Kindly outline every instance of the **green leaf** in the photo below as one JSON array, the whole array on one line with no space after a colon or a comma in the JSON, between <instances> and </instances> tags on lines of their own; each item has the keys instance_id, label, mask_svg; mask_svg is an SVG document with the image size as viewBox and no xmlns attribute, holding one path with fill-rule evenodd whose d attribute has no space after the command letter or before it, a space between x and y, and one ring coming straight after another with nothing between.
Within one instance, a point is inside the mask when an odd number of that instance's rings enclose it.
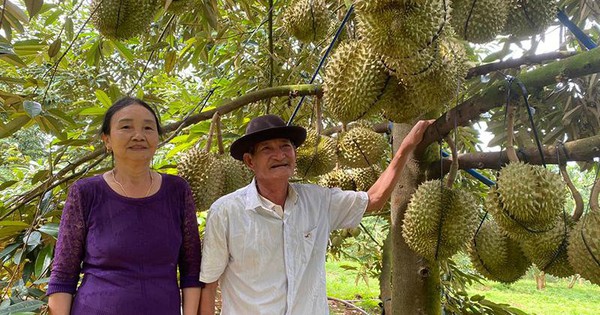
<instances>
[{"instance_id":1,"label":"green leaf","mask_svg":"<svg viewBox=\"0 0 600 315\"><path fill-rule=\"evenodd\" d=\"M43 0L24 0L30 19L31 19L40 12L41 9L43 5Z\"/></svg>"},{"instance_id":2,"label":"green leaf","mask_svg":"<svg viewBox=\"0 0 600 315\"><path fill-rule=\"evenodd\" d=\"M114 41L112 41L112 42L120 53L127 61L132 62L135 60L135 57L131 50L125 45L121 42L116 40Z\"/></svg>"},{"instance_id":3,"label":"green leaf","mask_svg":"<svg viewBox=\"0 0 600 315\"><path fill-rule=\"evenodd\" d=\"M92 107L81 110L78 115L97 116L102 116L106 112L106 108L96 107Z\"/></svg>"},{"instance_id":4,"label":"green leaf","mask_svg":"<svg viewBox=\"0 0 600 315\"><path fill-rule=\"evenodd\" d=\"M49 223L47 224L42 226L37 230L40 232L46 234L55 238L58 236L59 224L55 223Z\"/></svg>"},{"instance_id":5,"label":"green leaf","mask_svg":"<svg viewBox=\"0 0 600 315\"><path fill-rule=\"evenodd\" d=\"M9 136L20 129L22 127L30 121L30 117L26 115L20 115L15 118L6 124L4 124L0 123L0 138L4 138Z\"/></svg>"},{"instance_id":6,"label":"green leaf","mask_svg":"<svg viewBox=\"0 0 600 315\"><path fill-rule=\"evenodd\" d=\"M23 60L16 55L12 54L0 54L0 59L1 59L8 63L18 67L23 67L27 66Z\"/></svg>"},{"instance_id":7,"label":"green leaf","mask_svg":"<svg viewBox=\"0 0 600 315\"><path fill-rule=\"evenodd\" d=\"M97 98L104 107L107 108L111 106L112 102L110 98L104 91L100 90L95 90L95 94Z\"/></svg>"},{"instance_id":8,"label":"green leaf","mask_svg":"<svg viewBox=\"0 0 600 315\"><path fill-rule=\"evenodd\" d=\"M53 195L52 192L52 190L48 190L43 196L39 206L41 211L41 215L44 216L48 211L52 209L52 207L50 207Z\"/></svg>"},{"instance_id":9,"label":"green leaf","mask_svg":"<svg viewBox=\"0 0 600 315\"><path fill-rule=\"evenodd\" d=\"M23 101L23 106L28 115L32 118L33 118L41 114L42 110L42 106L40 103L33 101Z\"/></svg>"},{"instance_id":10,"label":"green leaf","mask_svg":"<svg viewBox=\"0 0 600 315\"><path fill-rule=\"evenodd\" d=\"M0 184L0 191L1 191L13 185L19 181L12 180L8 180L10 181L2 182L4 183Z\"/></svg>"},{"instance_id":11,"label":"green leaf","mask_svg":"<svg viewBox=\"0 0 600 315\"><path fill-rule=\"evenodd\" d=\"M65 19L64 30L65 28L65 33L67 40L71 41L73 39L74 33L73 21L72 20L70 17L66 17Z\"/></svg>"},{"instance_id":12,"label":"green leaf","mask_svg":"<svg viewBox=\"0 0 600 315\"><path fill-rule=\"evenodd\" d=\"M30 236L26 236L25 239L28 246L32 246L33 247L37 246L41 244L41 233L37 231L33 231L33 232L28 235Z\"/></svg>"},{"instance_id":13,"label":"green leaf","mask_svg":"<svg viewBox=\"0 0 600 315\"><path fill-rule=\"evenodd\" d=\"M34 270L35 274L38 278L42 277L45 273L47 273L49 267L52 260L52 254L53 246L51 245L47 245L39 252L35 262L35 268Z\"/></svg>"},{"instance_id":14,"label":"green leaf","mask_svg":"<svg viewBox=\"0 0 600 315\"><path fill-rule=\"evenodd\" d=\"M24 245L21 243L15 243L10 245L9 245L4 249L0 252L0 260L3 260L6 256L11 254L15 249Z\"/></svg>"},{"instance_id":15,"label":"green leaf","mask_svg":"<svg viewBox=\"0 0 600 315\"><path fill-rule=\"evenodd\" d=\"M166 73L170 73L174 68L176 64L177 59L177 55L175 51L170 51L166 54L165 59L165 71Z\"/></svg>"},{"instance_id":16,"label":"green leaf","mask_svg":"<svg viewBox=\"0 0 600 315\"><path fill-rule=\"evenodd\" d=\"M62 42L60 38L57 38L53 43L49 45L48 52L49 57L52 58L56 56L60 51L61 46Z\"/></svg>"},{"instance_id":17,"label":"green leaf","mask_svg":"<svg viewBox=\"0 0 600 315\"><path fill-rule=\"evenodd\" d=\"M47 304L42 301L36 300L28 300L26 301L20 302L10 306L4 309L0 310L0 315L6 315L10 314L13 315L19 312L26 312L35 311L39 309L44 305Z\"/></svg>"}]
</instances>

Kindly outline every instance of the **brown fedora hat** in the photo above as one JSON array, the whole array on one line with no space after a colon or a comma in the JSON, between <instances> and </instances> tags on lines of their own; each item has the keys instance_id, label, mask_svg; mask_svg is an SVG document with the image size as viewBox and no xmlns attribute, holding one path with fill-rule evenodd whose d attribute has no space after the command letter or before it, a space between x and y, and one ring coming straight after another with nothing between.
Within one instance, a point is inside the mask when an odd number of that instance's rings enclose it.
<instances>
[{"instance_id":1,"label":"brown fedora hat","mask_svg":"<svg viewBox=\"0 0 600 315\"><path fill-rule=\"evenodd\" d=\"M306 129L298 126L287 126L283 119L275 115L263 115L252 119L248 124L246 130L245 135L233 142L230 148L230 153L232 157L238 160L243 160L243 155L248 152L257 143L262 141L280 138L284 138L288 139L297 147L301 145L306 139Z\"/></svg>"}]
</instances>

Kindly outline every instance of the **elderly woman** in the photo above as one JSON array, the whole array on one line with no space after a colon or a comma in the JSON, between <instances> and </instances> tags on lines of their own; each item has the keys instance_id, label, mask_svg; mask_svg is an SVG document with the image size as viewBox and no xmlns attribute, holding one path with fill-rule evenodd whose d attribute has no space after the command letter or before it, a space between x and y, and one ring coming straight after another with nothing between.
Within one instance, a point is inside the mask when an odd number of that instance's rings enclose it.
<instances>
[{"instance_id":1,"label":"elderly woman","mask_svg":"<svg viewBox=\"0 0 600 315\"><path fill-rule=\"evenodd\" d=\"M48 306L51 314L95 315L122 314L166 315L185 314L196 314L201 292L201 284L198 280L201 259L199 238L193 198L188 184L180 177L157 173L151 169L150 165L158 145L161 128L156 114L150 106L138 99L126 97L118 101L107 110L102 126L101 135L107 151L114 157L114 168L101 175L78 180L70 188L63 212L51 277L47 292L49 296ZM183 306L181 302L180 288L183 293ZM80 273L84 274L78 287ZM179 286L177 281L179 269Z\"/></svg>"}]
</instances>

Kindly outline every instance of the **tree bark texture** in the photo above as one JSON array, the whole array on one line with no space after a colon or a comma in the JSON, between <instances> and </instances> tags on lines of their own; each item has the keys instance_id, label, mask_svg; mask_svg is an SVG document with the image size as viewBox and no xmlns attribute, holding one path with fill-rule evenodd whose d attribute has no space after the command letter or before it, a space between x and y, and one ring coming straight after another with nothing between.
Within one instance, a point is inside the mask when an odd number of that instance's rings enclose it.
<instances>
[{"instance_id":1,"label":"tree bark texture","mask_svg":"<svg viewBox=\"0 0 600 315\"><path fill-rule=\"evenodd\" d=\"M434 315L441 314L441 288L439 267L437 263L432 264L412 251L405 242L402 233L402 224L404 216L410 197L416 189L422 174L414 160L410 159L407 165L404 169L400 180L392 195L391 203L391 209L392 261L392 315L419 315L423 314ZM405 124L394 124L393 131L393 152L397 151L402 140L408 133L412 126Z\"/></svg>"}]
</instances>

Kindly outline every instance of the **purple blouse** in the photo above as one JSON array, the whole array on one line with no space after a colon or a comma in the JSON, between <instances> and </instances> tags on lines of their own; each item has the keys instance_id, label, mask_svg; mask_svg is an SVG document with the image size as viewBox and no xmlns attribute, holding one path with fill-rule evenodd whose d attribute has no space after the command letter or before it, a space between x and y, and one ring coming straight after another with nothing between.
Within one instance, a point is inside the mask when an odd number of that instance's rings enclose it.
<instances>
[{"instance_id":1,"label":"purple blouse","mask_svg":"<svg viewBox=\"0 0 600 315\"><path fill-rule=\"evenodd\" d=\"M100 175L79 180L71 186L63 211L52 271L47 293L64 292L74 294L71 315L107 315L120 314L171 315L180 314L180 288L201 286L199 279L201 252L194 202L189 185L180 177L162 174L162 184L157 194L143 198L129 198L117 194ZM176 284L178 267L180 284ZM84 274L78 289L80 273Z\"/></svg>"}]
</instances>

